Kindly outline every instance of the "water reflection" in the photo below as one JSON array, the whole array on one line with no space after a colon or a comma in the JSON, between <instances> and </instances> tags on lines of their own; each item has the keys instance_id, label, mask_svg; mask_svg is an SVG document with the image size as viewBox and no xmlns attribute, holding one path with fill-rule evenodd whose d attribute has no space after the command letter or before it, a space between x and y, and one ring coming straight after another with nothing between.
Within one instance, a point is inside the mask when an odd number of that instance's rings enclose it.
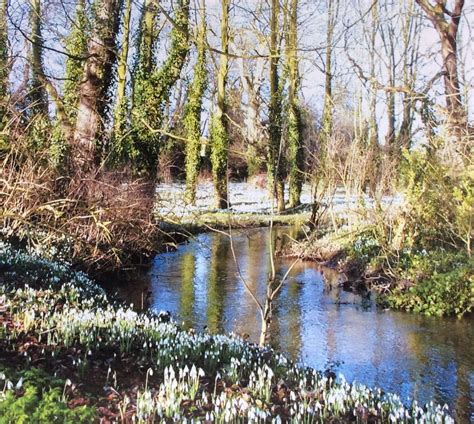
<instances>
[{"instance_id":1,"label":"water reflection","mask_svg":"<svg viewBox=\"0 0 474 424\"><path fill-rule=\"evenodd\" d=\"M379 310L369 301L339 288L342 277L325 269L325 283L316 265L309 263L299 263L293 270L277 300L271 331L271 344L292 358L319 369L331 368L343 374L350 381L354 380L400 394L405 402L415 398L422 402L432 399L440 403L446 402L457 411L458 422L468 422L474 418L474 329L473 320L439 319ZM188 327L215 332L234 332L248 336L250 341L258 341L260 318L256 305L239 280L228 237L218 234L204 234L175 252L159 255L155 260L151 274L152 308L168 310ZM234 234L234 247L243 276L260 299L264 298L266 281L270 268L270 241L268 229L260 229ZM272 235L272 244L280 250L289 237L296 237L295 229L276 229ZM278 275L283 275L291 264L290 260L277 260Z\"/></svg>"}]
</instances>

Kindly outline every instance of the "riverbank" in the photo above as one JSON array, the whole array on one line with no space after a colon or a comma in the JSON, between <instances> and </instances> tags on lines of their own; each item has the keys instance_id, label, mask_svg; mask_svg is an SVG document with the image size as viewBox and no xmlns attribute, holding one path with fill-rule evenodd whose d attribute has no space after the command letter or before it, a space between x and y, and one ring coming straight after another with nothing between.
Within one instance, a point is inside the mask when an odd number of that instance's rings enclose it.
<instances>
[{"instance_id":1,"label":"riverbank","mask_svg":"<svg viewBox=\"0 0 474 424\"><path fill-rule=\"evenodd\" d=\"M461 250L440 247L431 249L407 248L392 252L375 236L374 226L364 225L350 231L346 228L335 232L315 233L301 243L295 243L286 251L286 255L312 261L331 268L342 274L346 281L346 285L356 291L369 289L376 292L378 301L382 306L429 315L444 316L454 315L459 318L472 312L474 308L474 259Z\"/></svg>"},{"instance_id":2,"label":"riverbank","mask_svg":"<svg viewBox=\"0 0 474 424\"><path fill-rule=\"evenodd\" d=\"M271 349L260 349L237 337L183 331L164 317L135 312L105 296L104 292L83 274L74 272L66 265L47 261L2 245L0 251L2 267L1 308L2 329L0 363L4 387L0 400L0 409L8 420L18 421L19 417L37 417L51 421L54 415L80 422L98 421L102 418L112 422L147 422L153 419L185 420L222 422L236 420L284 422L318 421L355 422L391 421L410 422L453 422L446 410L433 404L404 406L397 396L340 380L336 381L314 370L300 367Z\"/></svg>"}]
</instances>

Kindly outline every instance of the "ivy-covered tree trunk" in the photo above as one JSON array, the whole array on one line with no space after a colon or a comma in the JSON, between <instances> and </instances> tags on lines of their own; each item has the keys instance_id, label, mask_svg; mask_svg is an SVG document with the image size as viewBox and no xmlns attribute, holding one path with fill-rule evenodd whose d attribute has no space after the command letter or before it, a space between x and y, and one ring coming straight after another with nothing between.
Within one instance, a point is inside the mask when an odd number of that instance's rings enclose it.
<instances>
[{"instance_id":1,"label":"ivy-covered tree trunk","mask_svg":"<svg viewBox=\"0 0 474 424\"><path fill-rule=\"evenodd\" d=\"M160 132L163 121L164 106L169 99L171 90L179 79L189 51L189 8L190 0L178 0L176 6L171 33L171 45L166 60L160 69L151 71L151 74L146 71L146 66L153 61L152 56L147 53L152 51L154 41L153 37L149 38L149 34L153 27L153 15L144 14L144 28L146 32L141 34L141 46L147 50L139 53L139 61L143 61L143 64L138 64L134 81L134 96L132 114L132 125L134 129L134 143L132 157L135 168L155 177L159 150Z\"/></svg>"},{"instance_id":2,"label":"ivy-covered tree trunk","mask_svg":"<svg viewBox=\"0 0 474 424\"><path fill-rule=\"evenodd\" d=\"M304 179L304 157L302 137L302 123L300 106L298 101L299 79L298 59L297 55L298 43L298 0L291 0L289 14L289 25L287 35L287 62L289 86L288 99L288 151L289 179L289 204L292 208L300 205L302 186Z\"/></svg>"},{"instance_id":3,"label":"ivy-covered tree trunk","mask_svg":"<svg viewBox=\"0 0 474 424\"><path fill-rule=\"evenodd\" d=\"M269 125L269 155L267 168L268 170L269 187L277 203L277 208L279 212L285 211L284 186L284 161L282 141L282 109L281 94L279 82L279 74L278 70L280 53L279 48L279 35L280 27L279 23L280 11L280 5L279 0L271 0L270 39L270 96Z\"/></svg>"},{"instance_id":4,"label":"ivy-covered tree trunk","mask_svg":"<svg viewBox=\"0 0 474 424\"><path fill-rule=\"evenodd\" d=\"M137 47L136 67L135 72L142 71L149 74L154 68L155 64L155 58L154 49L157 39L157 32L156 28L158 17L158 10L156 6L155 0L145 0L141 14L139 27Z\"/></svg>"},{"instance_id":5,"label":"ivy-covered tree trunk","mask_svg":"<svg viewBox=\"0 0 474 424\"><path fill-rule=\"evenodd\" d=\"M85 0L78 0L76 7L76 15L69 34L66 40L66 50L69 55L66 62L65 80L63 90L63 97L64 107L67 115L72 121L76 119L79 95L79 85L84 73L84 64L87 53L87 43L89 32L89 27L87 19Z\"/></svg>"},{"instance_id":6,"label":"ivy-covered tree trunk","mask_svg":"<svg viewBox=\"0 0 474 424\"><path fill-rule=\"evenodd\" d=\"M195 204L196 198L196 191L199 173L200 161L201 133L201 121L202 103L207 81L206 68L206 19L205 2L202 0L200 6L201 22L198 29L197 44L197 56L193 80L188 93L188 100L185 111L184 120L184 124L186 132L186 162L185 166L186 172L186 203Z\"/></svg>"},{"instance_id":7,"label":"ivy-covered tree trunk","mask_svg":"<svg viewBox=\"0 0 474 424\"><path fill-rule=\"evenodd\" d=\"M7 0L0 0L0 61L3 65L0 68L0 150L2 150L4 144L7 140L7 134L4 132L7 124L7 112L9 92L9 83L10 61L8 47L9 47L8 38L7 13Z\"/></svg>"},{"instance_id":8,"label":"ivy-covered tree trunk","mask_svg":"<svg viewBox=\"0 0 474 424\"><path fill-rule=\"evenodd\" d=\"M31 72L30 81L29 94L31 105L31 109L34 115L38 115L42 117L47 117L48 113L48 99L45 87L42 80L43 74L43 48L42 25L42 13L41 0L31 0L30 5L31 42L30 55Z\"/></svg>"},{"instance_id":9,"label":"ivy-covered tree trunk","mask_svg":"<svg viewBox=\"0 0 474 424\"><path fill-rule=\"evenodd\" d=\"M215 192L215 206L219 209L224 209L228 208L228 187L227 180L229 135L226 98L226 87L228 71L229 33L229 22L230 0L221 0L222 11L221 22L221 47L220 64L217 79L217 102L216 111L212 117L211 128L211 157L212 169Z\"/></svg>"},{"instance_id":10,"label":"ivy-covered tree trunk","mask_svg":"<svg viewBox=\"0 0 474 424\"><path fill-rule=\"evenodd\" d=\"M54 126L52 142L50 148L50 161L56 168L64 165L67 158L67 149L70 144L73 133L73 126L76 120L79 95L79 87L83 74L84 64L87 53L88 25L85 0L78 0L76 6L75 17L65 44L65 49L68 55L66 60L64 82L62 99L54 88L52 94L56 104L56 119ZM46 87L52 89L52 84L46 81Z\"/></svg>"},{"instance_id":11,"label":"ivy-covered tree trunk","mask_svg":"<svg viewBox=\"0 0 474 424\"><path fill-rule=\"evenodd\" d=\"M71 163L76 174L86 174L94 169L97 158L97 144L101 141L107 116L108 95L113 78L113 67L115 60L116 37L118 32L120 18L121 0L97 0L93 5L93 19L91 27L91 37L88 44L88 57L85 63L79 93L79 99L76 124L71 149Z\"/></svg>"},{"instance_id":12,"label":"ivy-covered tree trunk","mask_svg":"<svg viewBox=\"0 0 474 424\"><path fill-rule=\"evenodd\" d=\"M127 149L125 136L129 103L126 94L127 74L129 49L130 27L132 4L132 0L125 0L123 24L122 44L117 69L117 83L116 100L114 115L114 121L112 137L112 160L117 162L123 159Z\"/></svg>"}]
</instances>

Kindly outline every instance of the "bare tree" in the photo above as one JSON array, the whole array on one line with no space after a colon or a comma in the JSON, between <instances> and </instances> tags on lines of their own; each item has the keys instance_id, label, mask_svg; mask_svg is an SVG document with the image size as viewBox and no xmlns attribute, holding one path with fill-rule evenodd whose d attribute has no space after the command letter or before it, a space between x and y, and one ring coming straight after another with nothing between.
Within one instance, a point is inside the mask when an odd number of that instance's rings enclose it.
<instances>
[{"instance_id":1,"label":"bare tree","mask_svg":"<svg viewBox=\"0 0 474 424\"><path fill-rule=\"evenodd\" d=\"M437 0L434 5L428 0L416 0L417 4L421 7L433 24L439 36L441 44L441 54L443 59L445 92L446 97L448 135L458 142L466 135L467 127L467 121L461 93L458 72L458 54L457 37L465 0L455 0L453 10L447 8L447 0Z\"/></svg>"}]
</instances>

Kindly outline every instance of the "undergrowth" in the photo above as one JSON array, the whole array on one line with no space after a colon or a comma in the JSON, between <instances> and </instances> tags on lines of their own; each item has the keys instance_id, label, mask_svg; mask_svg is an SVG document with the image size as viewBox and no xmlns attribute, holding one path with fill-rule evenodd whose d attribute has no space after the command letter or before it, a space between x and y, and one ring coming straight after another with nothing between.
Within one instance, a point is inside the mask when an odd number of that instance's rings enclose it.
<instances>
[{"instance_id":1,"label":"undergrowth","mask_svg":"<svg viewBox=\"0 0 474 424\"><path fill-rule=\"evenodd\" d=\"M97 415L95 408L84 405L76 405L72 408L68 405L67 394L71 386L71 382L52 377L37 367L19 371L0 365L0 380L4 381L5 386L0 394L0 424L47 423L67 424L80 423L90 423L96 421Z\"/></svg>"}]
</instances>

